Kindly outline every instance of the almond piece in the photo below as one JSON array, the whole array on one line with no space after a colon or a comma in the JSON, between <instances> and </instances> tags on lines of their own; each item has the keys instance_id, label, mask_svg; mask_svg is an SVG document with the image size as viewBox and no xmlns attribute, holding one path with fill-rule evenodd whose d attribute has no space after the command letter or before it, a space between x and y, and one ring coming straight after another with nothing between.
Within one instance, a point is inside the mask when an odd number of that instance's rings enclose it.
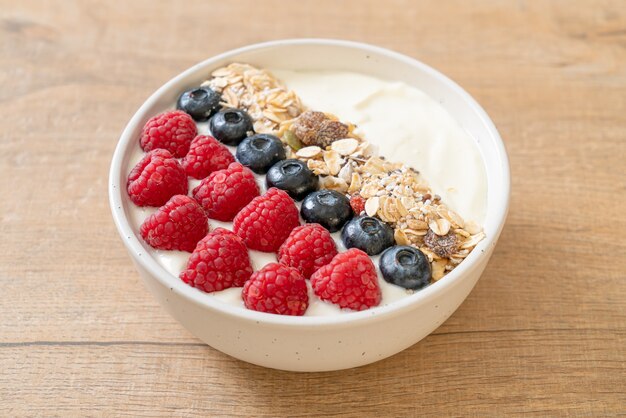
<instances>
[{"instance_id":1,"label":"almond piece","mask_svg":"<svg viewBox=\"0 0 626 418\"><path fill-rule=\"evenodd\" d=\"M344 138L346 139L341 139L334 141L331 145L331 149L343 156L351 155L357 148L359 144L357 140L353 138Z\"/></svg>"},{"instance_id":2,"label":"almond piece","mask_svg":"<svg viewBox=\"0 0 626 418\"><path fill-rule=\"evenodd\" d=\"M323 158L328 168L330 175L336 176L339 172L341 168L341 164L343 160L339 154L333 150L328 151L324 151Z\"/></svg>"},{"instance_id":3,"label":"almond piece","mask_svg":"<svg viewBox=\"0 0 626 418\"><path fill-rule=\"evenodd\" d=\"M463 249L468 249L472 248L477 245L480 241L486 237L485 233L483 232L479 232L478 234L474 235L471 236L468 240L464 241L460 248Z\"/></svg>"},{"instance_id":4,"label":"almond piece","mask_svg":"<svg viewBox=\"0 0 626 418\"><path fill-rule=\"evenodd\" d=\"M322 153L322 149L320 147L316 146L310 146L299 149L296 153L296 156L302 158L311 159L309 158L314 158L318 156Z\"/></svg>"},{"instance_id":5,"label":"almond piece","mask_svg":"<svg viewBox=\"0 0 626 418\"><path fill-rule=\"evenodd\" d=\"M352 178L353 169L351 164L347 162L340 170L337 176L347 182L345 183L350 183Z\"/></svg>"},{"instance_id":6,"label":"almond piece","mask_svg":"<svg viewBox=\"0 0 626 418\"><path fill-rule=\"evenodd\" d=\"M368 216L375 216L380 207L380 200L379 198L374 196L375 197L370 197L365 203L365 211Z\"/></svg>"},{"instance_id":7,"label":"almond piece","mask_svg":"<svg viewBox=\"0 0 626 418\"><path fill-rule=\"evenodd\" d=\"M445 273L445 264L446 264L444 260L434 260L431 265L432 271L432 280L437 281L443 277Z\"/></svg>"},{"instance_id":8,"label":"almond piece","mask_svg":"<svg viewBox=\"0 0 626 418\"><path fill-rule=\"evenodd\" d=\"M329 176L319 178L320 188L332 190L337 191L341 193L345 193L348 188L348 184L342 179L337 177Z\"/></svg>"},{"instance_id":9,"label":"almond piece","mask_svg":"<svg viewBox=\"0 0 626 418\"><path fill-rule=\"evenodd\" d=\"M355 172L353 172L351 176L350 186L348 190L348 192L352 194L353 193L358 192L361 188L362 183L361 178L359 174Z\"/></svg>"},{"instance_id":10,"label":"almond piece","mask_svg":"<svg viewBox=\"0 0 626 418\"><path fill-rule=\"evenodd\" d=\"M476 222L472 220L465 222L465 226L464 228L469 234L473 235L477 234L482 231L482 227Z\"/></svg>"},{"instance_id":11,"label":"almond piece","mask_svg":"<svg viewBox=\"0 0 626 418\"><path fill-rule=\"evenodd\" d=\"M440 236L444 236L447 235L450 230L451 225L450 222L446 219L444 218L440 218L435 220L431 220L429 223L429 228L436 234Z\"/></svg>"},{"instance_id":12,"label":"almond piece","mask_svg":"<svg viewBox=\"0 0 626 418\"><path fill-rule=\"evenodd\" d=\"M410 241L406 234L401 230L402 229L396 228L394 234L394 238L397 245L410 245Z\"/></svg>"},{"instance_id":13,"label":"almond piece","mask_svg":"<svg viewBox=\"0 0 626 418\"><path fill-rule=\"evenodd\" d=\"M307 167L317 175L328 175L329 173L327 165L322 161L318 160L309 159L307 162Z\"/></svg>"}]
</instances>

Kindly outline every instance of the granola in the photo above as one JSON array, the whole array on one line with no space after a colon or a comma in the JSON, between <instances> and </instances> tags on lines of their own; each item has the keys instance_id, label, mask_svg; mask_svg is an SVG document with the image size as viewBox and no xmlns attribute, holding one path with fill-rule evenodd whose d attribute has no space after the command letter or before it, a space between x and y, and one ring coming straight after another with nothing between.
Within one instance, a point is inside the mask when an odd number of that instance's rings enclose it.
<instances>
[{"instance_id":1,"label":"granola","mask_svg":"<svg viewBox=\"0 0 626 418\"><path fill-rule=\"evenodd\" d=\"M301 114L304 110L299 98L294 92L286 89L279 80L274 77L266 70L256 68L248 64L234 63L225 67L221 67L211 73L212 78L203 83L221 94L222 98L221 106L231 108L241 108L247 111L254 122L254 129L256 133L276 133L283 122L293 119Z\"/></svg>"},{"instance_id":2,"label":"granola","mask_svg":"<svg viewBox=\"0 0 626 418\"><path fill-rule=\"evenodd\" d=\"M295 93L287 89L267 71L245 64L234 63L218 69L211 74L212 78L204 83L222 94L223 106L244 108L254 120L254 128L257 133L271 133L278 136L286 145L288 157L303 161L316 174L320 176L320 187L338 191L349 196L358 195L365 199L365 214L379 218L393 227L395 240L398 245L409 245L420 249L431 261L432 281L438 281L458 265L485 236L480 225L472 221L467 222L445 204L416 170L401 163L388 161L381 156L377 156L374 147L358 133L357 127L349 122L341 121L334 115L306 108Z\"/></svg>"}]
</instances>

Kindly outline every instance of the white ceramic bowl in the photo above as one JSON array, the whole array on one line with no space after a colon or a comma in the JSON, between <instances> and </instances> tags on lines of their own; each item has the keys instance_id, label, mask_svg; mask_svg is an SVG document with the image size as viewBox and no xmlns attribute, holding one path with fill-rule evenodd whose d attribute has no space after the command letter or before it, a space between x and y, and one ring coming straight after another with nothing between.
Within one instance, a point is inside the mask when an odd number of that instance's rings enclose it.
<instances>
[{"instance_id":1,"label":"white ceramic bowl","mask_svg":"<svg viewBox=\"0 0 626 418\"><path fill-rule=\"evenodd\" d=\"M509 167L505 148L494 125L482 108L463 89L440 73L416 60L388 50L364 44L336 40L296 39L258 44L227 52L209 59L183 72L156 91L140 108L127 125L116 148L111 165L109 191L111 208L116 226L129 253L145 283L163 307L188 330L212 347L239 359L262 366L293 371L325 371L355 367L386 358L416 343L441 325L468 296L487 264L505 221L509 198ZM180 92L205 80L211 71L230 62L246 62L257 66L297 70L338 70L353 71L390 80L401 81L421 89L441 104L475 139L485 164L488 182L486 221L484 227L486 237L457 268L440 281L410 296L384 306L338 316L308 317L292 317L267 314L230 306L205 295L170 274L151 257L145 244L136 235L129 222L129 200L126 193L126 181L130 151L147 119L172 105Z\"/></svg>"}]
</instances>

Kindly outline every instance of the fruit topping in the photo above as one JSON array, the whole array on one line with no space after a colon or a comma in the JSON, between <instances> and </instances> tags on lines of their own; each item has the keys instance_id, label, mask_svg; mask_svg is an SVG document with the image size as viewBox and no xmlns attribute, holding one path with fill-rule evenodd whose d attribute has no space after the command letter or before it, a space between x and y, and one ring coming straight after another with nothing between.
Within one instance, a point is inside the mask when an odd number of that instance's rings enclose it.
<instances>
[{"instance_id":1,"label":"fruit topping","mask_svg":"<svg viewBox=\"0 0 626 418\"><path fill-rule=\"evenodd\" d=\"M179 194L187 194L188 186L187 176L184 169L177 160L173 157L169 151L162 149L155 149L145 155L143 159L132 169L129 175L127 183L127 190L130 198L133 203L139 206L160 206L164 204L173 196Z\"/></svg>"},{"instance_id":2,"label":"fruit topping","mask_svg":"<svg viewBox=\"0 0 626 418\"><path fill-rule=\"evenodd\" d=\"M294 132L288 130L284 132L283 138L287 144L289 146L295 151L297 151L303 148L303 144L301 142L297 137Z\"/></svg>"},{"instance_id":3,"label":"fruit topping","mask_svg":"<svg viewBox=\"0 0 626 418\"><path fill-rule=\"evenodd\" d=\"M223 228L217 228L202 239L197 245L189 259L186 268L180 273L180 278L186 283L205 292L214 292L233 287L242 287L253 273L247 249L242 240L236 234Z\"/></svg>"},{"instance_id":4,"label":"fruit topping","mask_svg":"<svg viewBox=\"0 0 626 418\"><path fill-rule=\"evenodd\" d=\"M317 270L311 277L311 284L315 294L321 299L335 304L341 307L356 310L363 310L378 305L381 299L381 292L379 287L376 269L369 256L359 249L351 249L335 256L330 263Z\"/></svg>"},{"instance_id":5,"label":"fruit topping","mask_svg":"<svg viewBox=\"0 0 626 418\"><path fill-rule=\"evenodd\" d=\"M316 271L321 267L329 263L337 253L336 245L327 229L318 224L313 223L300 226L295 228L280 248L278 252L278 259L280 263L298 269L303 276L307 279Z\"/></svg>"},{"instance_id":6,"label":"fruit topping","mask_svg":"<svg viewBox=\"0 0 626 418\"><path fill-rule=\"evenodd\" d=\"M442 258L448 258L458 250L458 240L456 234L452 231L448 232L447 234L442 236L438 235L430 228L424 237L424 244L438 256Z\"/></svg>"},{"instance_id":7,"label":"fruit topping","mask_svg":"<svg viewBox=\"0 0 626 418\"><path fill-rule=\"evenodd\" d=\"M143 128L140 138L140 144L142 149L147 152L159 148L168 150L175 157L182 157L186 155L192 140L196 137L197 131L196 125L192 118L186 113L182 111L168 111L153 117L147 121Z\"/></svg>"},{"instance_id":8,"label":"fruit topping","mask_svg":"<svg viewBox=\"0 0 626 418\"><path fill-rule=\"evenodd\" d=\"M248 248L266 252L276 252L295 227L299 226L298 210L294 202L285 191L274 188L270 188L264 195L256 197L235 216L233 223L233 231L241 237Z\"/></svg>"},{"instance_id":9,"label":"fruit topping","mask_svg":"<svg viewBox=\"0 0 626 418\"><path fill-rule=\"evenodd\" d=\"M243 300L246 308L257 311L275 314L300 316L304 314L308 306L308 293L306 283L304 278L297 269L275 263L270 263L257 272L253 273L251 277L245 284L242 293Z\"/></svg>"},{"instance_id":10,"label":"fruit topping","mask_svg":"<svg viewBox=\"0 0 626 418\"><path fill-rule=\"evenodd\" d=\"M357 248L364 251L369 255L374 255L378 254L395 243L394 238L394 231L389 225L376 218L367 216L360 216L353 219L346 224L342 232L342 239L346 248Z\"/></svg>"},{"instance_id":11,"label":"fruit topping","mask_svg":"<svg viewBox=\"0 0 626 418\"><path fill-rule=\"evenodd\" d=\"M178 250L191 252L195 249L196 245L209 231L208 219L202 207L193 199L184 195L176 195L143 222L140 228L140 234L147 243L154 248L164 250Z\"/></svg>"},{"instance_id":12,"label":"fruit topping","mask_svg":"<svg viewBox=\"0 0 626 418\"><path fill-rule=\"evenodd\" d=\"M183 166L189 176L198 179L203 179L211 173L215 171L227 168L235 159L230 151L222 144L214 138L210 136L199 135L192 141L189 151L182 161Z\"/></svg>"},{"instance_id":13,"label":"fruit topping","mask_svg":"<svg viewBox=\"0 0 626 418\"><path fill-rule=\"evenodd\" d=\"M252 172L238 163L232 163L225 169L216 171L212 173L199 184L192 192L193 196L202 206L205 210L209 218L221 221L232 221L236 214L253 199L259 195L259 190Z\"/></svg>"},{"instance_id":14,"label":"fruit topping","mask_svg":"<svg viewBox=\"0 0 626 418\"><path fill-rule=\"evenodd\" d=\"M427 257L419 249L409 246L393 246L384 251L379 262L379 267L385 281L402 287L407 289L418 290L428 285L431 277L431 267Z\"/></svg>"},{"instance_id":15,"label":"fruit topping","mask_svg":"<svg viewBox=\"0 0 626 418\"><path fill-rule=\"evenodd\" d=\"M283 145L279 138L273 135L267 134L257 134L246 138L238 145L236 153L237 160L242 164L258 174L265 174L276 162L286 159L286 153Z\"/></svg>"},{"instance_id":16,"label":"fruit topping","mask_svg":"<svg viewBox=\"0 0 626 418\"><path fill-rule=\"evenodd\" d=\"M302 200L305 196L313 191L317 190L319 182L318 178L307 166L304 162L293 159L288 159L277 162L267 171L266 181L267 187L275 187L285 191L295 200Z\"/></svg>"},{"instance_id":17,"label":"fruit topping","mask_svg":"<svg viewBox=\"0 0 626 418\"><path fill-rule=\"evenodd\" d=\"M313 223L318 223L327 229L331 232L335 232L341 229L346 222L353 216L353 212L351 208L349 199L344 194L331 190L319 190L308 195L304 200L301 207L301 216L306 222Z\"/></svg>"},{"instance_id":18,"label":"fruit topping","mask_svg":"<svg viewBox=\"0 0 626 418\"><path fill-rule=\"evenodd\" d=\"M183 92L179 97L177 103L177 109L181 110L189 114L195 121L205 121L217 111L220 106L221 96L219 94L208 87L196 87Z\"/></svg>"},{"instance_id":19,"label":"fruit topping","mask_svg":"<svg viewBox=\"0 0 626 418\"><path fill-rule=\"evenodd\" d=\"M355 215L360 215L365 209L365 202L366 202L364 198L357 194L355 194L350 197L350 205Z\"/></svg>"},{"instance_id":20,"label":"fruit topping","mask_svg":"<svg viewBox=\"0 0 626 418\"><path fill-rule=\"evenodd\" d=\"M325 114L321 112L309 110L301 114L294 122L292 128L293 132L299 141L306 146L316 145L325 148L330 145L333 141L347 137L350 132L348 125L342 123L336 120L330 118Z\"/></svg>"},{"instance_id":21,"label":"fruit topping","mask_svg":"<svg viewBox=\"0 0 626 418\"><path fill-rule=\"evenodd\" d=\"M216 113L210 120L210 129L213 136L221 142L227 145L231 145L236 146L247 136L249 132L253 132L252 120L246 111L238 109L226 109Z\"/></svg>"}]
</instances>

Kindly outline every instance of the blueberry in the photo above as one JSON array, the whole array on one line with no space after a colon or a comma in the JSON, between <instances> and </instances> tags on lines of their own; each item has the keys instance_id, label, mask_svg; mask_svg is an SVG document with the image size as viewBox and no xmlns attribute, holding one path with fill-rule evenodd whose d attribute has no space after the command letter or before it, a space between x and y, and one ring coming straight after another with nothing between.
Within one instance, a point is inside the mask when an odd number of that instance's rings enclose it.
<instances>
[{"instance_id":1,"label":"blueberry","mask_svg":"<svg viewBox=\"0 0 626 418\"><path fill-rule=\"evenodd\" d=\"M317 190L318 184L318 178L307 166L304 162L293 159L288 159L277 162L269 169L266 176L266 183L268 188L275 187L284 190L295 200L302 200L308 194L313 191Z\"/></svg>"},{"instance_id":2,"label":"blueberry","mask_svg":"<svg viewBox=\"0 0 626 418\"><path fill-rule=\"evenodd\" d=\"M182 110L190 115L195 121L205 121L219 109L221 97L218 93L207 87L199 87L187 90L180 95L177 102L177 109Z\"/></svg>"},{"instance_id":3,"label":"blueberry","mask_svg":"<svg viewBox=\"0 0 626 418\"><path fill-rule=\"evenodd\" d=\"M431 267L429 261L422 251L413 247L407 246L394 246L387 249L382 255L379 262L379 267L385 281L402 287L408 289L418 290L429 284L431 276Z\"/></svg>"},{"instance_id":4,"label":"blueberry","mask_svg":"<svg viewBox=\"0 0 626 418\"><path fill-rule=\"evenodd\" d=\"M304 200L301 207L301 216L307 222L320 224L331 232L339 231L347 221L354 215L348 198L344 195L336 191L330 190L321 190L309 194Z\"/></svg>"},{"instance_id":5,"label":"blueberry","mask_svg":"<svg viewBox=\"0 0 626 418\"><path fill-rule=\"evenodd\" d=\"M394 245L394 231L390 226L375 218L366 216L360 216L347 223L342 232L342 238L344 245L348 248L357 248L363 250L370 256L378 254L390 246Z\"/></svg>"},{"instance_id":6,"label":"blueberry","mask_svg":"<svg viewBox=\"0 0 626 418\"><path fill-rule=\"evenodd\" d=\"M274 135L266 134L257 134L246 138L237 146L236 157L239 162L253 171L258 174L266 174L269 168L277 162L286 158L285 149L280 139Z\"/></svg>"},{"instance_id":7,"label":"blueberry","mask_svg":"<svg viewBox=\"0 0 626 418\"><path fill-rule=\"evenodd\" d=\"M237 145L246 137L248 132L253 131L253 127L251 118L245 111L238 109L227 109L216 113L210 120L210 129L213 136L221 142L227 145Z\"/></svg>"}]
</instances>

